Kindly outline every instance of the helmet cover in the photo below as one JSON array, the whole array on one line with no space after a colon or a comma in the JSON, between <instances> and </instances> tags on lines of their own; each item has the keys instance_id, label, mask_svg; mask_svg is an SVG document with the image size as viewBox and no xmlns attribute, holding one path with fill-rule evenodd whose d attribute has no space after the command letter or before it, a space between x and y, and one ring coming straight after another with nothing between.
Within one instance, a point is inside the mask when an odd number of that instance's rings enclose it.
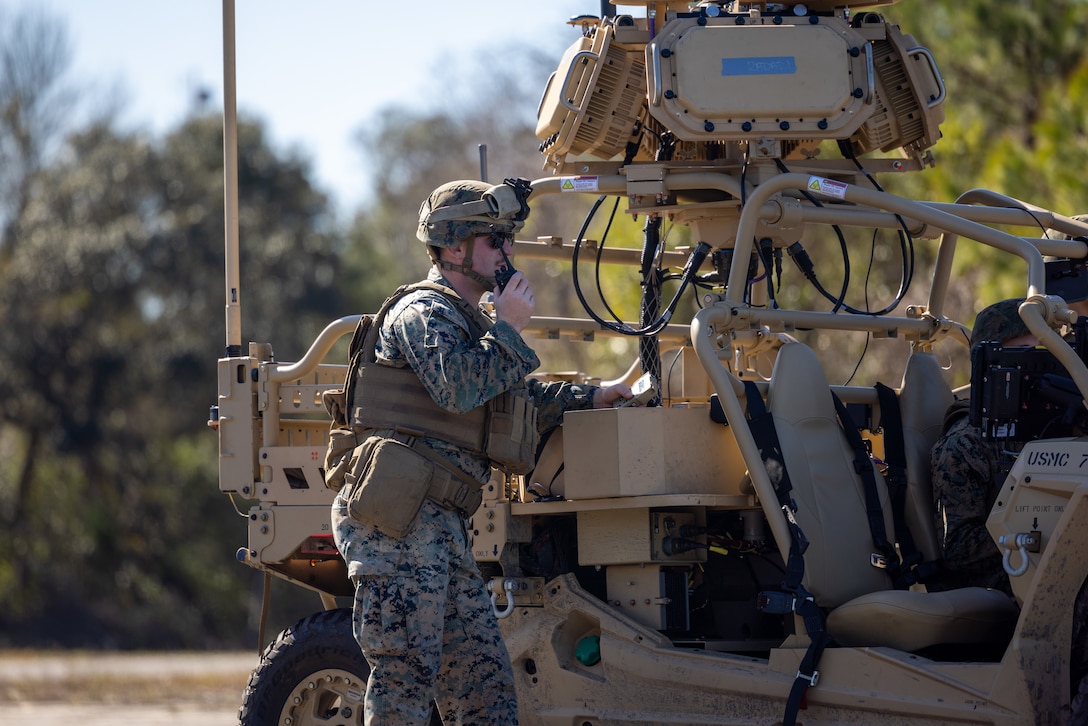
<instances>
[{"instance_id":1,"label":"helmet cover","mask_svg":"<svg viewBox=\"0 0 1088 726\"><path fill-rule=\"evenodd\" d=\"M474 180L456 180L442 185L434 190L420 207L417 237L428 245L438 247L453 247L478 235L488 235L495 231L513 232L523 226L514 220L472 213L480 210L466 209L463 217L447 212L440 221L431 218L437 210L465 205L483 200L492 187L485 182Z\"/></svg>"},{"instance_id":2,"label":"helmet cover","mask_svg":"<svg viewBox=\"0 0 1088 726\"><path fill-rule=\"evenodd\" d=\"M1003 343L1010 339L1031 334L1019 313L1018 308L1025 298L1013 298L1000 301L984 308L977 316L972 330L971 343L972 348L984 341L993 341Z\"/></svg>"}]
</instances>

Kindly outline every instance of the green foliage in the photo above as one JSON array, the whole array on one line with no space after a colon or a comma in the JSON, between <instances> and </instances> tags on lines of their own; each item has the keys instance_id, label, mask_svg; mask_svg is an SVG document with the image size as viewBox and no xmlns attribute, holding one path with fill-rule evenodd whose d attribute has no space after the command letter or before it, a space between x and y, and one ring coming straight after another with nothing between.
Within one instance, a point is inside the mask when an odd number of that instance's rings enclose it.
<instances>
[{"instance_id":1,"label":"green foliage","mask_svg":"<svg viewBox=\"0 0 1088 726\"><path fill-rule=\"evenodd\" d=\"M0 434L20 464L0 490L0 513L20 555L0 568L2 618L12 639L41 638L59 606L90 625L79 634L61 633L69 644L139 646L212 646L241 629L247 613L235 606L242 574L233 554L245 531L216 487L215 438L204 424L216 390L216 331L223 330L223 193L221 120L192 117L159 142L97 125L69 137L63 157L40 172L40 184L19 219L19 241L0 270L0 352L10 373L0 380ZM259 125L244 122L239 128L240 224L245 251L242 263L243 327L295 357L302 354L318 330L341 311L335 279L337 237L327 229L327 201L311 187L305 162L273 153Z\"/></svg>"},{"instance_id":2,"label":"green foliage","mask_svg":"<svg viewBox=\"0 0 1088 726\"><path fill-rule=\"evenodd\" d=\"M1088 210L1088 185L1082 172L1088 160L1088 53L1080 30L1088 25L1088 5L1082 1L993 3L976 0L966 3L943 0L928 3L904 2L888 9L887 15L934 54L948 90L942 140L933 148L937 166L889 188L920 198L952 202L964 191L975 188L993 189L1012 198L1070 215ZM961 244L956 250L956 272L968 294L960 294L948 311L969 323L974 311L997 299L1023 293L1024 267L976 245ZM1018 229L1014 234L1040 234L1038 229Z\"/></svg>"}]
</instances>

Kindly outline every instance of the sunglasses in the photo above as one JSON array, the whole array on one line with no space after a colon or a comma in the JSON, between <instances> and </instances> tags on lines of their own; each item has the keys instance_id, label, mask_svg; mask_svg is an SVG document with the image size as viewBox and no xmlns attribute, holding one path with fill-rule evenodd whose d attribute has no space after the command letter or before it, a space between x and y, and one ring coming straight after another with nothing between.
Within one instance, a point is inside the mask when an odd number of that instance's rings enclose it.
<instances>
[{"instance_id":1,"label":"sunglasses","mask_svg":"<svg viewBox=\"0 0 1088 726\"><path fill-rule=\"evenodd\" d=\"M476 236L481 237L487 237L489 245L494 249L501 250L507 242L512 244L514 240L514 235L511 231L498 230L493 227L487 235L481 234Z\"/></svg>"}]
</instances>

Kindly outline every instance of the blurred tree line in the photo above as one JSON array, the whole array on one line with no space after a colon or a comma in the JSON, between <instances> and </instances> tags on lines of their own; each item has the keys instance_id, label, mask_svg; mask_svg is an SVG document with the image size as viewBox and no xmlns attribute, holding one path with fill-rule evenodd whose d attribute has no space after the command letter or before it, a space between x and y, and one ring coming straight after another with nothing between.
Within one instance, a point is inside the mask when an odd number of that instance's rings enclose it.
<instances>
[{"instance_id":1,"label":"blurred tree line","mask_svg":"<svg viewBox=\"0 0 1088 726\"><path fill-rule=\"evenodd\" d=\"M223 350L223 229L222 118L195 113L161 136L121 129L108 113L71 127L80 98L68 81L70 50L63 24L43 14L0 15L0 469L0 517L7 546L0 550L0 646L215 648L253 646L259 606L259 576L233 559L246 534L245 523L217 487L217 442L205 421L216 394L216 360ZM348 221L337 219L326 194L315 186L307 158L273 147L261 122L243 118L239 128L239 205L244 340L273 342L278 360L295 360L330 319L375 308L394 285L422 277L428 262L414 235L419 204L431 189L448 179L479 175L478 144L487 143L489 178L542 176L532 112L556 59L500 47L441 77L442 105L389 107L358 135L376 195ZM896 191L947 202L969 188L985 187L1068 214L1088 211L1088 58L1078 30L1088 26L1088 4L1074 0L1010 3L907 0L885 12L935 54L948 86L947 118L934 169L895 181ZM949 311L969 323L977 306L1019 291L1023 271L999 269L985 253L962 244L956 260L964 278ZM543 313L584 317L569 288L569 264L525 261ZM540 199L523 236L575 236L592 200ZM545 364L618 376L634 354L630 343L573 347ZM271 627L281 627L318 606L313 594L277 582ZM637 318L638 280L633 275L614 284L623 318ZM638 246L641 224L618 219L609 239ZM877 260L892 267L879 283L894 290L897 262ZM920 251L919 276L932 256ZM586 235L602 234L603 217Z\"/></svg>"}]
</instances>

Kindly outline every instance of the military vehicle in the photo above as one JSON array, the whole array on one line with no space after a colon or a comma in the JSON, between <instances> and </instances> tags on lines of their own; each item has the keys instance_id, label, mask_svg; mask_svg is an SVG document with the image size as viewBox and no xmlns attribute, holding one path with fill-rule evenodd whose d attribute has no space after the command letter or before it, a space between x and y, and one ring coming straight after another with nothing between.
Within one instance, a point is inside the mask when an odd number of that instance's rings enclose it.
<instances>
[{"instance_id":1,"label":"military vehicle","mask_svg":"<svg viewBox=\"0 0 1088 726\"><path fill-rule=\"evenodd\" d=\"M833 0L804 3L646 2L643 13L573 18L577 36L542 93L537 128L546 176L532 181L532 198L575 193L618 202L646 222L642 249L615 248L577 236L516 241L517 258L567 261L573 288L584 301L579 265L637 266L643 295L638 322L625 322L587 308L588 319L538 317L535 336L588 346L616 335L638 337L638 362L616 380L644 378L651 404L569 413L529 476L492 479L469 528L515 670L522 723L575 726L606 724L948 723L1025 724L1085 723L1087 645L1082 625L1088 567L1088 439L1046 423L1081 420L1088 383L1083 346L1064 342L1078 318L1048 284L1045 257L1064 258L1073 278L1083 274L1088 223L990 190L970 189L951 201L923 201L890 194L876 181L931 166L946 98L944 82L932 54L877 11L894 0L849 10ZM355 330L358 314L332 321L297 362L276 362L270 342L240 344L236 243L227 227L227 354L219 362L219 392L210 423L219 433L221 491L252 502L241 563L316 592L323 607L271 640L243 695L242 724L360 724L368 668L351 635L350 582L332 539L323 467L329 424L322 393L344 385L347 361L329 357L335 341ZM980 587L928 592L925 567L939 560L928 461L949 403L971 395L974 417L993 435L1023 446L986 521L1011 580L1014 599ZM969 329L947 315L956 249L978 244L1026 269L1020 315L1042 345L1019 352L991 346L968 385L966 369L946 370L943 349L967 346ZM847 238L860 229L874 257L902 265L901 287L883 309L853 308L859 275L841 269L842 290L825 289L826 268L849 265ZM903 354L881 386L850 384L851 371L826 370L817 353L840 336L897 342ZM804 248L822 235L841 240L841 257L814 260ZM689 227L696 244L670 249L661 224ZM933 268L914 276L915 244L932 245ZM231 210L231 93L227 93L227 209ZM694 312L689 325L673 323L681 297ZM819 291L804 310L790 291L805 287Z\"/></svg>"}]
</instances>

